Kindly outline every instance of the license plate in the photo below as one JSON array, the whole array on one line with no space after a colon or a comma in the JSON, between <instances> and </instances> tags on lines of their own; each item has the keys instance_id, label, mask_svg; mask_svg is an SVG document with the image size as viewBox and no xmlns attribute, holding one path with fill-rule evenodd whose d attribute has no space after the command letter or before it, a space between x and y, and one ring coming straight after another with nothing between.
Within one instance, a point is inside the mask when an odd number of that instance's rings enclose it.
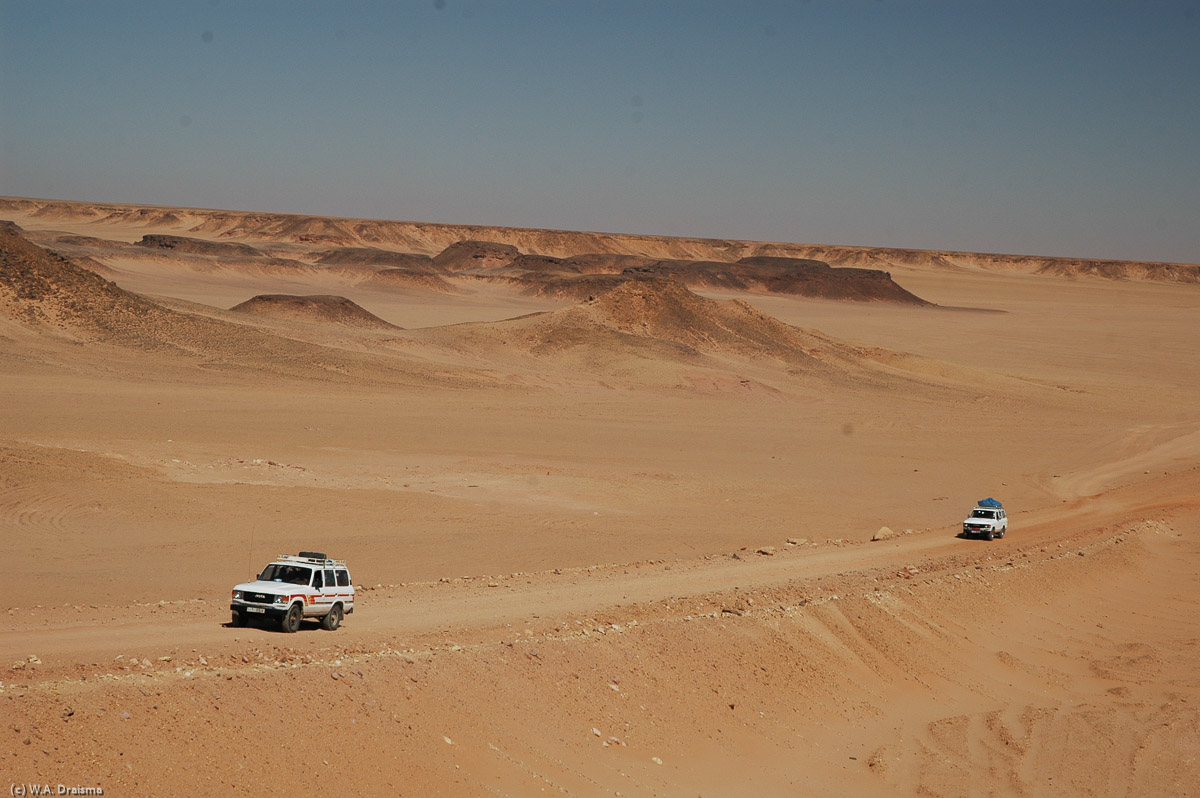
<instances>
[{"instance_id":1,"label":"license plate","mask_svg":"<svg viewBox=\"0 0 1200 798\"><path fill-rule=\"evenodd\" d=\"M257 613L265 613L265 609L256 607L250 607L246 608L246 612Z\"/></svg>"}]
</instances>

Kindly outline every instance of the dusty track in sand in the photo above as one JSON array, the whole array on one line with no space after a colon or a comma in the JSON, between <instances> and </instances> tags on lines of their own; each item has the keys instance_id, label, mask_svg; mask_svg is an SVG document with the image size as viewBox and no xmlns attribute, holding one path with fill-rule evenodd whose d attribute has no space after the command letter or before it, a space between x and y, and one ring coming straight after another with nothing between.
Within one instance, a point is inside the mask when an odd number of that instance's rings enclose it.
<instances>
[{"instance_id":1,"label":"dusty track in sand","mask_svg":"<svg viewBox=\"0 0 1200 798\"><path fill-rule=\"evenodd\" d=\"M357 724L355 734L330 740L324 755L335 773L374 774L364 793L457 791L464 776L497 794L524 795L548 786L561 794L741 794L751 780L765 794L971 794L971 784L986 783L990 795L1059 795L1062 789L1099 795L1178 795L1199 777L1200 717L1188 703L1200 699L1187 620L1197 609L1199 586L1200 502L1178 498L1197 486L1194 470L1029 515L1005 540L989 543L953 539L939 531L871 543L800 546L771 555L620 566L408 585L365 591L360 611L335 635L308 628L297 634L219 627L223 607L190 602L105 609L83 624L71 609L45 609L0 637L2 657L36 644L40 656L0 690L0 707L19 767L89 774L109 790L143 791L182 778L192 792L214 796L240 782L242 770L265 749L244 750L245 737L260 740L296 709L319 715L331 707ZM160 726L159 739L116 744L134 770L70 765L165 711L186 724ZM170 747L183 745L198 771L174 774ZM274 786L298 790L310 777L296 770L275 776ZM764 756L770 764L761 770L730 772L728 763L749 767ZM1142 573L1159 587L1130 593Z\"/></svg>"},{"instance_id":2,"label":"dusty track in sand","mask_svg":"<svg viewBox=\"0 0 1200 798\"><path fill-rule=\"evenodd\" d=\"M553 614L583 617L623 610L653 615L646 607L671 599L719 596L738 590L786 589L798 596L833 576L853 591L864 592L880 577L926 575L1016 560L1040 561L1108 540L1116 529L1168 514L1200 508L1200 499L1187 498L1187 486L1200 482L1197 469L1016 517L1012 535L989 544L961 539L945 528L875 542L802 542L765 553L747 549L726 557L599 566L539 573L460 578L439 582L368 589L361 594L361 611L351 618L349 633L332 642L373 648L431 636L448 629L470 636L523 623L552 607ZM29 617L10 611L11 628L0 630L0 660L19 659L26 648L61 666L82 667L137 646L157 656L187 648L228 644L232 634L284 645L295 638L274 635L275 629L227 630L225 606L205 601L186 601L142 606L149 611L140 620L118 620L135 608L107 607L100 611L83 610L84 622L72 620L82 609L46 607Z\"/></svg>"}]
</instances>

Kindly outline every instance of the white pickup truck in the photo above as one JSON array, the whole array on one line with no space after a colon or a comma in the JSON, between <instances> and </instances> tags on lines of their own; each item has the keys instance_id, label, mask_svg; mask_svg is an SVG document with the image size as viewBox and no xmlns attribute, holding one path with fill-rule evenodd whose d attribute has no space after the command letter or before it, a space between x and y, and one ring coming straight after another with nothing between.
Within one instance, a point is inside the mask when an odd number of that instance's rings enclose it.
<instances>
[{"instance_id":1,"label":"white pickup truck","mask_svg":"<svg viewBox=\"0 0 1200 798\"><path fill-rule=\"evenodd\" d=\"M1007 530L1007 518L1005 509L999 501L990 498L980 501L963 522L962 531L962 537L978 536L990 540L1004 537Z\"/></svg>"},{"instance_id":2,"label":"white pickup truck","mask_svg":"<svg viewBox=\"0 0 1200 798\"><path fill-rule=\"evenodd\" d=\"M285 632L292 633L298 631L302 619L318 619L324 629L332 631L338 628L344 616L353 613L355 589L344 561L330 559L322 552L301 552L297 555L281 555L265 567L256 581L236 585L233 589L230 608L232 617L231 624L238 628L253 620L273 620Z\"/></svg>"}]
</instances>

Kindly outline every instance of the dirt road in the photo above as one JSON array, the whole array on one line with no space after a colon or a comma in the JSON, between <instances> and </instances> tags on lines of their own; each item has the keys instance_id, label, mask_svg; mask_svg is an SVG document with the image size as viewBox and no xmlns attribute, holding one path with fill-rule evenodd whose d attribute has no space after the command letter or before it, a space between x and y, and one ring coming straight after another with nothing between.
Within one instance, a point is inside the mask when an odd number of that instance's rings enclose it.
<instances>
[{"instance_id":1,"label":"dirt road","mask_svg":"<svg viewBox=\"0 0 1200 798\"><path fill-rule=\"evenodd\" d=\"M899 535L879 542L804 541L763 552L747 550L693 561L645 562L493 577L458 578L444 582L360 589L359 609L336 639L336 646L387 647L405 640L426 638L447 630L470 637L527 623L544 615L578 618L620 613L619 608L638 607L636 614L647 614L646 606L677 600L777 588L810 590L832 576L861 586L871 579L911 569L926 575L975 566L993 567L997 562L1058 557L1064 546L1072 549L1104 541L1114 528L1180 505L1169 485L1193 477L1191 473L1143 486L1071 501L1044 511L1014 515L1012 535L989 543L959 538L954 528ZM81 667L136 648L156 657L187 650L228 645L233 637L281 645L303 640L304 650L333 643L326 634L279 638L273 629L227 629L227 602L216 596L212 599L117 607L46 606L10 609L6 628L0 630L0 661L17 660L29 651L37 651L45 666Z\"/></svg>"}]
</instances>

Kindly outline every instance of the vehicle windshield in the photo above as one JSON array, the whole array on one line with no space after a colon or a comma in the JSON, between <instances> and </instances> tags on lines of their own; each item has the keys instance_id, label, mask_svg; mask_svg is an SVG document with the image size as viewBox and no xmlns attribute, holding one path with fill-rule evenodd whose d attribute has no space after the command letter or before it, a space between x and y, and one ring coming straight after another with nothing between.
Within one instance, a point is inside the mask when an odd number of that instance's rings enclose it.
<instances>
[{"instance_id":1,"label":"vehicle windshield","mask_svg":"<svg viewBox=\"0 0 1200 798\"><path fill-rule=\"evenodd\" d=\"M267 566L258 577L260 581L289 583L300 585L308 585L311 579L312 570L306 567L274 563Z\"/></svg>"},{"instance_id":2,"label":"vehicle windshield","mask_svg":"<svg viewBox=\"0 0 1200 798\"><path fill-rule=\"evenodd\" d=\"M983 509L975 509L972 513L972 517L977 518L986 518L990 519L995 518L995 511Z\"/></svg>"}]
</instances>

